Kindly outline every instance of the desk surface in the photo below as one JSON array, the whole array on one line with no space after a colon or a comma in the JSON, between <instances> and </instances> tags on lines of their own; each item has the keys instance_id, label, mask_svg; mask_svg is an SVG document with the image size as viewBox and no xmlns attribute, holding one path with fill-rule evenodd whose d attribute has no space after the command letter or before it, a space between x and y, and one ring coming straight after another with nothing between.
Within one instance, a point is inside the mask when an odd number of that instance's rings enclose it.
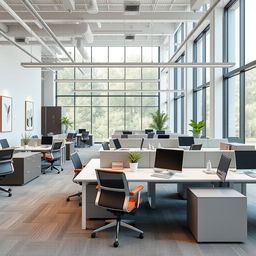
<instances>
[{"instance_id":1,"label":"desk surface","mask_svg":"<svg viewBox=\"0 0 256 256\"><path fill-rule=\"evenodd\" d=\"M219 177L215 174L207 174L203 172L204 168L197 169L195 168L184 168L182 173L176 173L169 179L154 177L150 176L155 172L152 168L139 168L136 172L132 172L128 169L124 169L126 177L129 182L148 182L167 183L200 182L220 182ZM97 180L96 177L95 169L100 167L100 159L92 159L83 170L79 173L75 179L75 181L80 182L94 182ZM229 171L226 180L227 182L250 183L256 183L256 178L252 178L245 174L241 174Z\"/></svg>"},{"instance_id":2,"label":"desk surface","mask_svg":"<svg viewBox=\"0 0 256 256\"><path fill-rule=\"evenodd\" d=\"M37 151L39 152L50 151L52 147L52 145L48 145L50 146L30 146L25 147L23 146L17 147L16 146L15 151Z\"/></svg>"}]
</instances>

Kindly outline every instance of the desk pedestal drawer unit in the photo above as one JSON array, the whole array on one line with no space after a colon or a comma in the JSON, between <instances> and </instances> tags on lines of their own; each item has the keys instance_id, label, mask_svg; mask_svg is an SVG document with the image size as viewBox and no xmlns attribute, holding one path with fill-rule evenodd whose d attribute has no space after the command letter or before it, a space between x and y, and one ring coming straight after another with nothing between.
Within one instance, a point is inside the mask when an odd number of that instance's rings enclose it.
<instances>
[{"instance_id":1,"label":"desk pedestal drawer unit","mask_svg":"<svg viewBox=\"0 0 256 256\"><path fill-rule=\"evenodd\" d=\"M3 185L23 185L41 175L41 155L40 153L32 152L22 152L14 154L13 158L14 172L3 179L0 184Z\"/></svg>"},{"instance_id":2,"label":"desk pedestal drawer unit","mask_svg":"<svg viewBox=\"0 0 256 256\"><path fill-rule=\"evenodd\" d=\"M192 188L188 190L188 225L197 242L242 242L246 241L247 235L247 197L232 189L226 188L209 189L205 188Z\"/></svg>"},{"instance_id":3,"label":"desk pedestal drawer unit","mask_svg":"<svg viewBox=\"0 0 256 256\"><path fill-rule=\"evenodd\" d=\"M115 216L103 208L102 208L95 205L95 202L97 191L96 189L97 183L89 183L86 188L86 202L87 200L86 209L86 215L88 219L99 219L112 218Z\"/></svg>"}]
</instances>

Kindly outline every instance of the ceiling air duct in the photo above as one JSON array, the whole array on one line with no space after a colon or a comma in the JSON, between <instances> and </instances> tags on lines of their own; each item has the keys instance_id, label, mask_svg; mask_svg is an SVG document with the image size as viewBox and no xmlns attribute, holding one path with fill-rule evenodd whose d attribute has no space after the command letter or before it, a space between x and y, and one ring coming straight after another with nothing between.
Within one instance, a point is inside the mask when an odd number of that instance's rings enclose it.
<instances>
[{"instance_id":1,"label":"ceiling air duct","mask_svg":"<svg viewBox=\"0 0 256 256\"><path fill-rule=\"evenodd\" d=\"M77 38L77 41L76 46L79 52L83 58L85 60L89 60L89 56L86 51L84 47L85 47L84 44L84 39L79 38L78 40Z\"/></svg>"},{"instance_id":2,"label":"ceiling air duct","mask_svg":"<svg viewBox=\"0 0 256 256\"><path fill-rule=\"evenodd\" d=\"M87 12L90 14L97 14L99 10L98 9L97 1L95 0L89 0L87 7Z\"/></svg>"},{"instance_id":3,"label":"ceiling air duct","mask_svg":"<svg viewBox=\"0 0 256 256\"><path fill-rule=\"evenodd\" d=\"M70 12L75 10L75 0L64 0L62 1L63 3L64 8Z\"/></svg>"},{"instance_id":4,"label":"ceiling air duct","mask_svg":"<svg viewBox=\"0 0 256 256\"><path fill-rule=\"evenodd\" d=\"M94 37L91 30L90 26L87 22L85 25L86 26L86 30L84 34L84 38L86 42L90 44L93 43L94 39Z\"/></svg>"}]
</instances>

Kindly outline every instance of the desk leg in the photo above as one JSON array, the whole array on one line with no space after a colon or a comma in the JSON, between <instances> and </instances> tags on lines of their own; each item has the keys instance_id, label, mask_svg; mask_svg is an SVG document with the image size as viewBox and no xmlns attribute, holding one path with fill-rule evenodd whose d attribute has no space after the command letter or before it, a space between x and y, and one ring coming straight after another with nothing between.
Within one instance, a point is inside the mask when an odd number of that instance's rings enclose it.
<instances>
[{"instance_id":1,"label":"desk leg","mask_svg":"<svg viewBox=\"0 0 256 256\"><path fill-rule=\"evenodd\" d=\"M152 182L148 182L147 184L148 188L148 200L150 207L154 209L155 207L156 209L156 183Z\"/></svg>"},{"instance_id":2,"label":"desk leg","mask_svg":"<svg viewBox=\"0 0 256 256\"><path fill-rule=\"evenodd\" d=\"M241 192L245 197L247 193L247 184L245 183L241 183Z\"/></svg>"},{"instance_id":3,"label":"desk leg","mask_svg":"<svg viewBox=\"0 0 256 256\"><path fill-rule=\"evenodd\" d=\"M86 229L87 220L86 216L87 218L86 213L86 188L87 184L88 183L84 182L82 184L82 229Z\"/></svg>"}]
</instances>

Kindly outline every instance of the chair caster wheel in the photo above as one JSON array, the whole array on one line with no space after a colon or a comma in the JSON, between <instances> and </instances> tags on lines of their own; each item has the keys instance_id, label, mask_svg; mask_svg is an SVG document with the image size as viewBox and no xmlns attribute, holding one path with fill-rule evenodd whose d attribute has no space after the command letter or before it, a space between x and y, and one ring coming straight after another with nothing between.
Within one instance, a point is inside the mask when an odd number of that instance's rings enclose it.
<instances>
[{"instance_id":1,"label":"chair caster wheel","mask_svg":"<svg viewBox=\"0 0 256 256\"><path fill-rule=\"evenodd\" d=\"M44 172L41 174L45 175L47 173Z\"/></svg>"},{"instance_id":2,"label":"chair caster wheel","mask_svg":"<svg viewBox=\"0 0 256 256\"><path fill-rule=\"evenodd\" d=\"M57 173L58 174L60 174L59 170Z\"/></svg>"},{"instance_id":3,"label":"chair caster wheel","mask_svg":"<svg viewBox=\"0 0 256 256\"><path fill-rule=\"evenodd\" d=\"M61 168L61 172L62 171L65 169Z\"/></svg>"},{"instance_id":4,"label":"chair caster wheel","mask_svg":"<svg viewBox=\"0 0 256 256\"><path fill-rule=\"evenodd\" d=\"M117 241L116 240L113 244L113 245L116 249L119 245L119 242Z\"/></svg>"},{"instance_id":5,"label":"chair caster wheel","mask_svg":"<svg viewBox=\"0 0 256 256\"><path fill-rule=\"evenodd\" d=\"M12 195L12 193L9 193L8 197L11 197Z\"/></svg>"},{"instance_id":6,"label":"chair caster wheel","mask_svg":"<svg viewBox=\"0 0 256 256\"><path fill-rule=\"evenodd\" d=\"M67 198L66 201L69 202L70 200L70 198Z\"/></svg>"},{"instance_id":7,"label":"chair caster wheel","mask_svg":"<svg viewBox=\"0 0 256 256\"><path fill-rule=\"evenodd\" d=\"M91 233L91 238L95 238L96 237L96 233Z\"/></svg>"},{"instance_id":8,"label":"chair caster wheel","mask_svg":"<svg viewBox=\"0 0 256 256\"><path fill-rule=\"evenodd\" d=\"M139 238L142 239L144 238L144 234L142 233L140 233Z\"/></svg>"},{"instance_id":9,"label":"chair caster wheel","mask_svg":"<svg viewBox=\"0 0 256 256\"><path fill-rule=\"evenodd\" d=\"M9 187L8 192L11 192L13 190L10 188Z\"/></svg>"}]
</instances>

